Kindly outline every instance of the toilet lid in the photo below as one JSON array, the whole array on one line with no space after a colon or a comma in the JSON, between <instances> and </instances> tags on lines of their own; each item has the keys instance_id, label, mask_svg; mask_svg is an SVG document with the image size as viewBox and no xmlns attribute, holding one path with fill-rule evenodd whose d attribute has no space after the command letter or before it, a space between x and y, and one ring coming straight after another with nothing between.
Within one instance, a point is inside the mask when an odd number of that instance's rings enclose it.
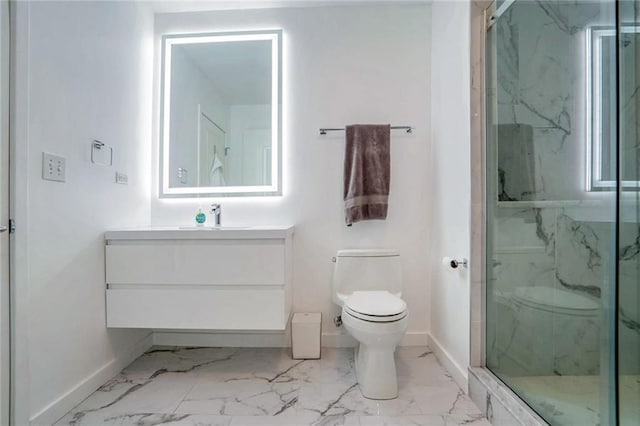
<instances>
[{"instance_id":1,"label":"toilet lid","mask_svg":"<svg viewBox=\"0 0 640 426\"><path fill-rule=\"evenodd\" d=\"M386 291L356 291L345 301L345 307L352 311L369 316L385 317L397 315L403 313L406 309L406 303L400 298Z\"/></svg>"}]
</instances>

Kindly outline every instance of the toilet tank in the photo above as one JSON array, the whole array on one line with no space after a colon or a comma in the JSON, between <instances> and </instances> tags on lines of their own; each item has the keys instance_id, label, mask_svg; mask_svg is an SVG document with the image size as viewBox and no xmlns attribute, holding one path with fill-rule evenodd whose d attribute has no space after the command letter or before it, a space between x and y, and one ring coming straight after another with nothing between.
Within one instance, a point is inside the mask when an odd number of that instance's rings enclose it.
<instances>
[{"instance_id":1,"label":"toilet tank","mask_svg":"<svg viewBox=\"0 0 640 426\"><path fill-rule=\"evenodd\" d=\"M333 296L334 302L342 306L345 300L355 291L387 291L400 297L402 290L402 275L399 252L394 249L359 249L357 250L338 250L336 257L333 274Z\"/></svg>"}]
</instances>

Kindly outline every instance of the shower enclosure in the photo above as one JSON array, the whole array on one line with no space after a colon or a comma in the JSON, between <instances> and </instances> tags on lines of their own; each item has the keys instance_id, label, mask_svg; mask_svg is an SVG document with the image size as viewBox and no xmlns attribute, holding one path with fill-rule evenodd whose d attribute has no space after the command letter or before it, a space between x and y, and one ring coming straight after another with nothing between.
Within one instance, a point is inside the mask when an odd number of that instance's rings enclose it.
<instances>
[{"instance_id":1,"label":"shower enclosure","mask_svg":"<svg viewBox=\"0 0 640 426\"><path fill-rule=\"evenodd\" d=\"M486 206L485 366L551 425L640 425L640 1L519 1L497 0L487 12L486 58Z\"/></svg>"}]
</instances>

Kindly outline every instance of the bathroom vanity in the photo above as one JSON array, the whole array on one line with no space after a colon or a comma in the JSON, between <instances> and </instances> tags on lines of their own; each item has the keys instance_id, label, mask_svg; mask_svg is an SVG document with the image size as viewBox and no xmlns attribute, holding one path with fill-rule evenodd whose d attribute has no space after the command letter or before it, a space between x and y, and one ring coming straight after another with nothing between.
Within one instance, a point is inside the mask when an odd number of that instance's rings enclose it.
<instances>
[{"instance_id":1,"label":"bathroom vanity","mask_svg":"<svg viewBox=\"0 0 640 426\"><path fill-rule=\"evenodd\" d=\"M292 226L223 228L146 228L108 231L105 235L106 245L106 297L107 327L116 328L192 329L223 330L285 330L291 310L292 290Z\"/></svg>"}]
</instances>

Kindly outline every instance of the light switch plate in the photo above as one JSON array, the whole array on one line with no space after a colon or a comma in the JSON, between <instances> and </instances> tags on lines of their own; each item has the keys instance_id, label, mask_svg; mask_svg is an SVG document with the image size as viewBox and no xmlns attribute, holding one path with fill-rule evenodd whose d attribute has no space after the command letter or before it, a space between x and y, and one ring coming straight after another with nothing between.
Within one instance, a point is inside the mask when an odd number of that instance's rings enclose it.
<instances>
[{"instance_id":1,"label":"light switch plate","mask_svg":"<svg viewBox=\"0 0 640 426\"><path fill-rule=\"evenodd\" d=\"M128 185L128 175L124 173L118 172L116 172L116 183L119 184Z\"/></svg>"},{"instance_id":2,"label":"light switch plate","mask_svg":"<svg viewBox=\"0 0 640 426\"><path fill-rule=\"evenodd\" d=\"M62 182L66 182L66 158L61 156L56 155L45 152L43 152L42 171L42 179L47 180Z\"/></svg>"}]
</instances>

